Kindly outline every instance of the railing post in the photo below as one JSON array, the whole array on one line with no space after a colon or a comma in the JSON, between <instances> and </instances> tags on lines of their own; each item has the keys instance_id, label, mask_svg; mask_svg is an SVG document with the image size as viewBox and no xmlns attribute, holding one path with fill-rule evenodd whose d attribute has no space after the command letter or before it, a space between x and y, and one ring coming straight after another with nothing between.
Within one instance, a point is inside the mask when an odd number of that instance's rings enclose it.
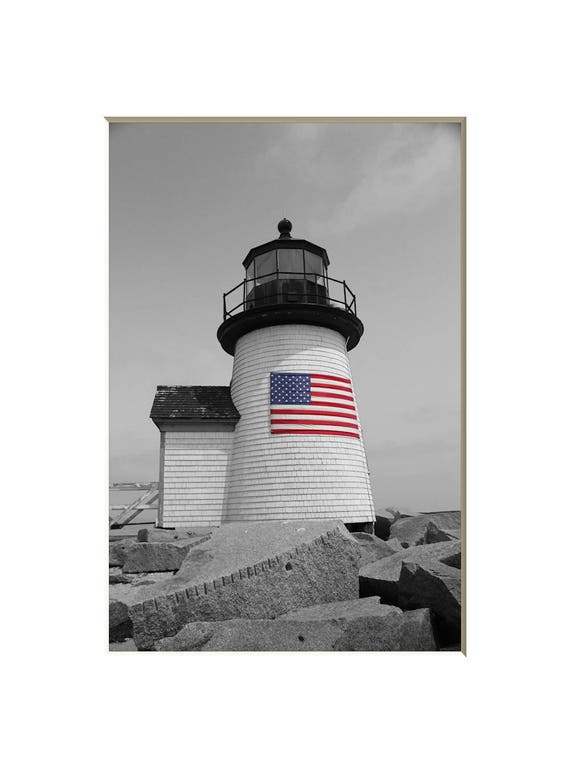
<instances>
[{"instance_id":1,"label":"railing post","mask_svg":"<svg viewBox=\"0 0 570 774\"><path fill-rule=\"evenodd\" d=\"M346 285L346 281L343 280L343 284L344 300L344 305L345 311L347 310L347 306Z\"/></svg>"},{"instance_id":2,"label":"railing post","mask_svg":"<svg viewBox=\"0 0 570 774\"><path fill-rule=\"evenodd\" d=\"M227 315L226 298L226 294L224 291L223 296L223 319L225 320Z\"/></svg>"}]
</instances>

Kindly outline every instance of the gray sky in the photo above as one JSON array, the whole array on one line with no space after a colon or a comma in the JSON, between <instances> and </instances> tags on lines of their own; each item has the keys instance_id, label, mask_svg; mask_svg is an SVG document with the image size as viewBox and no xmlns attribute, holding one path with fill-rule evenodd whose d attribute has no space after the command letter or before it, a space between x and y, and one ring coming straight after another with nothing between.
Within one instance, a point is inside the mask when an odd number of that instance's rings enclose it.
<instances>
[{"instance_id":1,"label":"gray sky","mask_svg":"<svg viewBox=\"0 0 570 774\"><path fill-rule=\"evenodd\" d=\"M242 260L251 247L277 237L276 223L285 215L293 222L293 236L308 239L328 249L331 277L346 281L355 294L366 333L350 358L368 457L376 508L399 503L422 511L460 507L460 130L457 124L211 124L111 124L110 138L110 481L158 480L159 432L148 417L157 384L229 384L233 359L220 348L215 335L222 318L222 294L243 279Z\"/></svg>"}]
</instances>

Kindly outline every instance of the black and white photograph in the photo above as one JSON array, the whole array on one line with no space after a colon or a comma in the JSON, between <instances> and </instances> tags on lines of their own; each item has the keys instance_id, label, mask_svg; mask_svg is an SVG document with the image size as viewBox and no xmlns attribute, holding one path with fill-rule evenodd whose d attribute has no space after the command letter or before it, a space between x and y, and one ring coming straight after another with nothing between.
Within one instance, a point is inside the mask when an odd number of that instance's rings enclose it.
<instances>
[{"instance_id":1,"label":"black and white photograph","mask_svg":"<svg viewBox=\"0 0 570 774\"><path fill-rule=\"evenodd\" d=\"M109 349L110 353L109 646L111 651L456 651L462 648L462 387L463 165L465 120L450 119L286 119L280 120L109 121Z\"/></svg>"}]
</instances>

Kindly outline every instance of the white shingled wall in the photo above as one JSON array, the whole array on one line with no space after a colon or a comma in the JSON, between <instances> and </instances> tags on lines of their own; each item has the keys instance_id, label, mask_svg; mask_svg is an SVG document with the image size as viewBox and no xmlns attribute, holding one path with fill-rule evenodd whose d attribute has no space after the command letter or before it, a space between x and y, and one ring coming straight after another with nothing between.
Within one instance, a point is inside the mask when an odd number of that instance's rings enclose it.
<instances>
[{"instance_id":1,"label":"white shingled wall","mask_svg":"<svg viewBox=\"0 0 570 774\"><path fill-rule=\"evenodd\" d=\"M163 463L161 481L161 510L159 516L159 527L198 527L219 526L222 517L228 462L232 447L233 431L164 430L163 435Z\"/></svg>"},{"instance_id":2,"label":"white shingled wall","mask_svg":"<svg viewBox=\"0 0 570 774\"><path fill-rule=\"evenodd\" d=\"M241 417L235 428L224 516L224 520L255 520L276 519L339 518L346 522L374 521L374 512L366 457L362 439L329 435L271 435L270 430L269 409L270 371L325 373L351 379L345 341L341 334L324 327L296 324L273 326L252 331L239 339L236 346L231 387L232 399Z\"/></svg>"}]
</instances>

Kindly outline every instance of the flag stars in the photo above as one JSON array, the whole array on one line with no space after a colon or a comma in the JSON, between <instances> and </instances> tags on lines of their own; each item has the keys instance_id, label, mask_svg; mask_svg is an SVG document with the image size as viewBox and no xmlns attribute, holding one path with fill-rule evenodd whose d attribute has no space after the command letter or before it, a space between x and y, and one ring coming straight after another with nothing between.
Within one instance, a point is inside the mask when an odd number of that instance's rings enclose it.
<instances>
[{"instance_id":1,"label":"flag stars","mask_svg":"<svg viewBox=\"0 0 570 774\"><path fill-rule=\"evenodd\" d=\"M311 400L310 378L310 374L282 373L271 373L270 388L270 402L273 404L310 404Z\"/></svg>"}]
</instances>

